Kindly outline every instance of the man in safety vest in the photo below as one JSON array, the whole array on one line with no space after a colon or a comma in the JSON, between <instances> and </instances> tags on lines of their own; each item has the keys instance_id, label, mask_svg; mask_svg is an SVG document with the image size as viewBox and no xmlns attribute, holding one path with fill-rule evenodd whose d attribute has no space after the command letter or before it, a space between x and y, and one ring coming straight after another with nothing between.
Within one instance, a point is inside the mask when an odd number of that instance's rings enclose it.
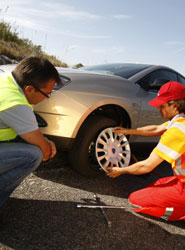
<instances>
[{"instance_id":1,"label":"man in safety vest","mask_svg":"<svg viewBox=\"0 0 185 250\"><path fill-rule=\"evenodd\" d=\"M42 161L45 161L53 157L56 153L56 149L55 144L44 137L39 128L31 105L39 103L45 99L49 98L55 84L62 84L58 73L54 66L46 59L35 57L29 57L22 60L10 74L4 73L0 74L0 207L7 200L10 195L25 177L37 168ZM16 141L18 137L22 139Z\"/></svg>"},{"instance_id":2,"label":"man in safety vest","mask_svg":"<svg viewBox=\"0 0 185 250\"><path fill-rule=\"evenodd\" d=\"M109 171L108 176L114 178L124 174L128 174L139 175L149 173L161 163L165 160L171 164L173 170L174 176L162 178L151 184L145 188L132 193L129 197L129 203L131 204L133 211L151 215L168 220L185 220L185 86L178 82L170 81L163 85L160 89L156 98L148 103L153 107L157 107L163 118L171 120L160 125L155 125L147 126L135 129L129 129L118 127L113 131L118 134L131 134L147 136L162 135L158 144L147 159L142 161L137 162L125 168L113 167L106 167Z\"/></svg>"}]
</instances>

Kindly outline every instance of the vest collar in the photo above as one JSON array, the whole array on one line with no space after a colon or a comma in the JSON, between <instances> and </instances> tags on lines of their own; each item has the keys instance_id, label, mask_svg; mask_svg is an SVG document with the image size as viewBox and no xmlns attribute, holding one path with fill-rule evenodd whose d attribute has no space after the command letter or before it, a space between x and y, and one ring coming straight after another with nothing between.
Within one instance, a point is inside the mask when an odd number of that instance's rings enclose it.
<instances>
[{"instance_id":1,"label":"vest collar","mask_svg":"<svg viewBox=\"0 0 185 250\"><path fill-rule=\"evenodd\" d=\"M175 121L176 120L180 118L185 118L185 114L183 113L179 113L181 114L178 114L171 119L173 120L170 120L168 124L167 129L169 129Z\"/></svg>"},{"instance_id":2,"label":"vest collar","mask_svg":"<svg viewBox=\"0 0 185 250\"><path fill-rule=\"evenodd\" d=\"M10 77L11 77L14 83L18 88L21 93L25 96L25 94L21 87L19 85L16 81L12 74L13 73L10 73Z\"/></svg>"}]
</instances>

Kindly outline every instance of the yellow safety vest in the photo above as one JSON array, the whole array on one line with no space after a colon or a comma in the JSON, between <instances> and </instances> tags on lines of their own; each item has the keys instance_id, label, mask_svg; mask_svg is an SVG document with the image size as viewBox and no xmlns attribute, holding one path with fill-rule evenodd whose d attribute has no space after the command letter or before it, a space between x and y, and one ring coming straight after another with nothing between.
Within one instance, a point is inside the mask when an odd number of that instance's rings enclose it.
<instances>
[{"instance_id":1,"label":"yellow safety vest","mask_svg":"<svg viewBox=\"0 0 185 250\"><path fill-rule=\"evenodd\" d=\"M162 135L160 140L158 144L154 150L153 151L162 158L168 162L171 163L174 174L176 177L184 181L185 181L185 115L180 114L176 116L175 116L170 123L167 128L168 128L166 132Z\"/></svg>"},{"instance_id":2,"label":"yellow safety vest","mask_svg":"<svg viewBox=\"0 0 185 250\"><path fill-rule=\"evenodd\" d=\"M33 108L28 102L26 98L23 93L22 94L18 87L13 80L11 74L7 74L3 73L1 74L0 75L0 111L2 111L15 106L18 105L27 105L33 109ZM0 129L0 141L6 141L14 139L17 135L17 133L11 128L8 128L4 129Z\"/></svg>"}]
</instances>

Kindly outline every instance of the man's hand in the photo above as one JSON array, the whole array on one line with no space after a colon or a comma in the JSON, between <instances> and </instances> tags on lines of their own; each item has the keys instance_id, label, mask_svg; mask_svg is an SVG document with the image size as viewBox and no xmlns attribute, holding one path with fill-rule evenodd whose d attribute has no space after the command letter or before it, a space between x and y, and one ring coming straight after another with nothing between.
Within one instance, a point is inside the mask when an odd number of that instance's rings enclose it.
<instances>
[{"instance_id":1,"label":"man's hand","mask_svg":"<svg viewBox=\"0 0 185 250\"><path fill-rule=\"evenodd\" d=\"M53 141L49 140L45 137L46 141L49 143L50 147L50 153L49 158L43 158L43 161L46 161L54 157L57 151L56 148L55 143Z\"/></svg>"},{"instance_id":2,"label":"man's hand","mask_svg":"<svg viewBox=\"0 0 185 250\"><path fill-rule=\"evenodd\" d=\"M24 134L21 135L22 139L31 144L38 146L41 150L43 154L43 161L45 161L51 158L53 158L56 153L56 148L54 142L50 141L46 138L43 135L40 130L41 129L37 129L37 130Z\"/></svg>"},{"instance_id":3,"label":"man's hand","mask_svg":"<svg viewBox=\"0 0 185 250\"><path fill-rule=\"evenodd\" d=\"M107 167L104 169L109 171L105 174L108 176L112 178L115 178L121 175L122 173L123 175L123 168L117 167Z\"/></svg>"},{"instance_id":4,"label":"man's hand","mask_svg":"<svg viewBox=\"0 0 185 250\"><path fill-rule=\"evenodd\" d=\"M51 149L50 159L54 157L56 153L57 152L56 147L54 142L49 140L50 145Z\"/></svg>"}]
</instances>

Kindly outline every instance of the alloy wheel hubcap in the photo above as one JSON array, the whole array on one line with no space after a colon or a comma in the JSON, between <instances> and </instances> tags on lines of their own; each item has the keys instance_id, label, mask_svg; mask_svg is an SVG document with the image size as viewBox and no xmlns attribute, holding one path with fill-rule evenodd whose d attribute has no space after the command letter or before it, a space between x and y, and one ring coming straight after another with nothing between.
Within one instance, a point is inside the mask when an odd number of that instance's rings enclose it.
<instances>
[{"instance_id":1,"label":"alloy wheel hubcap","mask_svg":"<svg viewBox=\"0 0 185 250\"><path fill-rule=\"evenodd\" d=\"M103 168L103 169L108 166L117 167L125 167L129 165L131 154L129 143L125 135L118 135L112 131L114 129L112 128L105 128L99 135L96 142L95 151L97 160L101 168Z\"/></svg>"}]
</instances>

